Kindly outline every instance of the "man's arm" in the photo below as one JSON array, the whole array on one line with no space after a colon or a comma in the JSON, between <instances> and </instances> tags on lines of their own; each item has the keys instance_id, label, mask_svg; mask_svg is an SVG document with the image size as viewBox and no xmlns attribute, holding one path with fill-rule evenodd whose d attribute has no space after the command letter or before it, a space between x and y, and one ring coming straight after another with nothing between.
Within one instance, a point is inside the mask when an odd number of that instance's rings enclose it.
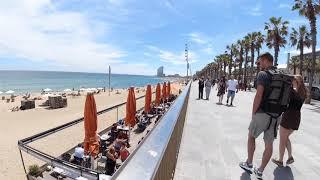
<instances>
[{"instance_id":1,"label":"man's arm","mask_svg":"<svg viewBox=\"0 0 320 180\"><path fill-rule=\"evenodd\" d=\"M262 99L264 90L264 86L262 85L258 85L257 88L256 94L254 99L252 111L252 114L255 114L258 110L260 106Z\"/></svg>"}]
</instances>

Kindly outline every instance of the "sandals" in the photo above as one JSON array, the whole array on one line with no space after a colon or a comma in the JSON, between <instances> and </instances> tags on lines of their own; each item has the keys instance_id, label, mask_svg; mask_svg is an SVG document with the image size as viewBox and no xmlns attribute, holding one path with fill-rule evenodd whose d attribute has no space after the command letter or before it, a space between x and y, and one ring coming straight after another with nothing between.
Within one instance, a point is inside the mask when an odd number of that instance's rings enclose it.
<instances>
[{"instance_id":1,"label":"sandals","mask_svg":"<svg viewBox=\"0 0 320 180\"><path fill-rule=\"evenodd\" d=\"M288 158L288 160L286 162L287 165L292 164L294 162L294 158L292 157Z\"/></svg>"},{"instance_id":2,"label":"sandals","mask_svg":"<svg viewBox=\"0 0 320 180\"><path fill-rule=\"evenodd\" d=\"M274 163L279 167L283 167L283 162L281 161L279 161L273 158L272 161Z\"/></svg>"},{"instance_id":3,"label":"sandals","mask_svg":"<svg viewBox=\"0 0 320 180\"><path fill-rule=\"evenodd\" d=\"M283 162L273 158L272 161L274 163L278 166L281 167L283 167ZM288 158L288 160L286 161L286 165L289 165L293 163L294 162L294 158L292 157Z\"/></svg>"}]
</instances>

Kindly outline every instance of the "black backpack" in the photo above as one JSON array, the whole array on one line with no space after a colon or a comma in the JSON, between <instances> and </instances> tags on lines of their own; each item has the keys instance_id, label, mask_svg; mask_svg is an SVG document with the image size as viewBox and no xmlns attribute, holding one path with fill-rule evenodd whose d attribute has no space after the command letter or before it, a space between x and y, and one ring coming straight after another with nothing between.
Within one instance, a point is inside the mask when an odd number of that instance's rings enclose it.
<instances>
[{"instance_id":1,"label":"black backpack","mask_svg":"<svg viewBox=\"0 0 320 180\"><path fill-rule=\"evenodd\" d=\"M290 99L290 92L292 88L292 84L293 76L284 73L277 69L272 69L265 71L268 75L270 80L270 84L266 86L264 91L262 103L262 107L261 107L264 112L268 114L278 114L279 116L284 112L286 111L289 105Z\"/></svg>"}]
</instances>

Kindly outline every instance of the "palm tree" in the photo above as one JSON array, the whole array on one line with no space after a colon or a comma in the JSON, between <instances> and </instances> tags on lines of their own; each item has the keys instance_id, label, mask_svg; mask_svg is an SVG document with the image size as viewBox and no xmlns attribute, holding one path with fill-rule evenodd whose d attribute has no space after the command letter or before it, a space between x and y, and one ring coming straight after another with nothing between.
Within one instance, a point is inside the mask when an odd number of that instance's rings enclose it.
<instances>
[{"instance_id":1,"label":"palm tree","mask_svg":"<svg viewBox=\"0 0 320 180\"><path fill-rule=\"evenodd\" d=\"M317 41L316 43L317 34L316 23L317 19L316 16L320 14L320 2L315 0L295 0L294 6L293 6L292 10L298 10L300 15L305 17L309 20L311 32L311 36L312 42L311 40L312 50L312 66L309 79L309 92L311 92L311 90L314 78L316 62L316 49ZM306 103L310 104L311 102L311 96L307 96Z\"/></svg>"},{"instance_id":2,"label":"palm tree","mask_svg":"<svg viewBox=\"0 0 320 180\"><path fill-rule=\"evenodd\" d=\"M229 75L233 74L232 73L233 64L234 64L233 58L237 53L237 49L236 45L232 44L231 45L230 47L228 44L227 49L230 53L229 55L230 55L229 59L229 63L228 67L229 65L228 71L229 69ZM226 54L228 53L226 50Z\"/></svg>"},{"instance_id":3,"label":"palm tree","mask_svg":"<svg viewBox=\"0 0 320 180\"><path fill-rule=\"evenodd\" d=\"M267 32L266 44L270 49L273 48L274 48L274 57L275 61L274 62L274 66L277 66L278 64L278 55L280 51L280 48L285 46L287 42L286 39L286 37L288 33L288 26L289 22L287 21L282 21L282 19L281 17L277 18L276 17L272 17L271 16L270 21L271 22L265 23L265 29Z\"/></svg>"},{"instance_id":4,"label":"palm tree","mask_svg":"<svg viewBox=\"0 0 320 180\"><path fill-rule=\"evenodd\" d=\"M247 75L247 70L248 58L249 60L248 55L250 48L251 43L250 42L249 34L246 36L245 36L243 41L245 54L245 58L244 71L244 75L243 75L245 80L243 81L246 81Z\"/></svg>"},{"instance_id":5,"label":"palm tree","mask_svg":"<svg viewBox=\"0 0 320 180\"><path fill-rule=\"evenodd\" d=\"M294 28L292 28L292 31L290 35L291 46L296 46L298 51L299 49L300 51L300 61L299 65L300 75L304 74L303 73L303 51L305 46L308 47L310 47L310 34L307 29L305 25L299 27L298 31Z\"/></svg>"},{"instance_id":6,"label":"palm tree","mask_svg":"<svg viewBox=\"0 0 320 180\"><path fill-rule=\"evenodd\" d=\"M255 45L256 47L257 36L257 32L253 32L253 33L248 34L248 38L250 45L249 45L251 53L251 62L250 77L250 81L251 81L254 70L254 53L256 48Z\"/></svg>"},{"instance_id":7,"label":"palm tree","mask_svg":"<svg viewBox=\"0 0 320 180\"><path fill-rule=\"evenodd\" d=\"M256 39L255 46L257 53L257 57L261 56L260 55L260 49L261 49L263 44L265 40L265 36L260 32L257 32L256 35Z\"/></svg>"},{"instance_id":8,"label":"palm tree","mask_svg":"<svg viewBox=\"0 0 320 180\"><path fill-rule=\"evenodd\" d=\"M244 42L243 40L239 40L237 41L237 45L238 49L237 47L239 54L239 60L238 58L239 62L239 71L238 78L239 80L242 74L243 57L244 49Z\"/></svg>"},{"instance_id":9,"label":"palm tree","mask_svg":"<svg viewBox=\"0 0 320 180\"><path fill-rule=\"evenodd\" d=\"M289 62L289 65L290 69L293 69L293 73L295 76L296 72L296 68L297 70L299 60L295 57L292 57Z\"/></svg>"}]
</instances>

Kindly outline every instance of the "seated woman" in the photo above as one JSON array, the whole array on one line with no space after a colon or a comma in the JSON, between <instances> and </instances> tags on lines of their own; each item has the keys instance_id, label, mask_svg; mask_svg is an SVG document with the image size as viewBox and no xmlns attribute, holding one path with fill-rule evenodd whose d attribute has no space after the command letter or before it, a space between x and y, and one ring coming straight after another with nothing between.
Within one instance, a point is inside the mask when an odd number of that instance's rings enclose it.
<instances>
[{"instance_id":1,"label":"seated woman","mask_svg":"<svg viewBox=\"0 0 320 180\"><path fill-rule=\"evenodd\" d=\"M111 147L106 154L107 154L107 158L105 168L107 176L108 175L112 176L115 171L116 163L117 158L118 160L118 155L113 147Z\"/></svg>"},{"instance_id":2,"label":"seated woman","mask_svg":"<svg viewBox=\"0 0 320 180\"><path fill-rule=\"evenodd\" d=\"M120 158L123 163L126 159L127 159L130 154L125 145L123 143L120 151Z\"/></svg>"}]
</instances>

